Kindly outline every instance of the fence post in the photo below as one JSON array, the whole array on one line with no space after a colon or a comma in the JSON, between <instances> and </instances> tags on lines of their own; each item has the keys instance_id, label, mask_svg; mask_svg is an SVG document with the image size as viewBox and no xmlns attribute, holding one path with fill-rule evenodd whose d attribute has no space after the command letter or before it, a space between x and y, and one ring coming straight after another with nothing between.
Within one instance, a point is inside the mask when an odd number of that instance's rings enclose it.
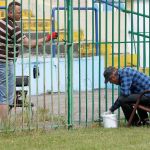
<instances>
[{"instance_id":1,"label":"fence post","mask_svg":"<svg viewBox=\"0 0 150 150\"><path fill-rule=\"evenodd\" d=\"M73 18L73 11L72 0L68 0L67 3L67 12L68 18L67 16L68 20L67 18L68 25L67 34L68 34L67 38L68 44L67 43L68 48L67 46L68 62L68 130L71 126L72 128L72 97L73 99L72 92L72 88L73 90L72 83L72 57L73 50L72 46L73 48L72 42L73 44L73 28L72 24Z\"/></svg>"}]
</instances>

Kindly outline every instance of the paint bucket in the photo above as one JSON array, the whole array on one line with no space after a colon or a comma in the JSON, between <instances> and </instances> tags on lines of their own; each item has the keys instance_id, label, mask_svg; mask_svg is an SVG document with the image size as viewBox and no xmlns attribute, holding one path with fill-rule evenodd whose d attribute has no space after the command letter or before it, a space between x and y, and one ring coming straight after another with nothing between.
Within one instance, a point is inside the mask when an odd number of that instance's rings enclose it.
<instances>
[{"instance_id":1,"label":"paint bucket","mask_svg":"<svg viewBox=\"0 0 150 150\"><path fill-rule=\"evenodd\" d=\"M103 120L103 124L104 128L117 128L118 127L118 123L117 116L116 114L103 114L102 116Z\"/></svg>"}]
</instances>

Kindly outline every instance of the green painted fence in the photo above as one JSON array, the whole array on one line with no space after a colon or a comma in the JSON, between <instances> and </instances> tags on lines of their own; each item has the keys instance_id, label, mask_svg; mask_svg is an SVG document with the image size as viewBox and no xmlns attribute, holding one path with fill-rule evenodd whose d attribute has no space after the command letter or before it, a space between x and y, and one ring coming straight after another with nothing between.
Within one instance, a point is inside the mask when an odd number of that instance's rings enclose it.
<instances>
[{"instance_id":1,"label":"green painted fence","mask_svg":"<svg viewBox=\"0 0 150 150\"><path fill-rule=\"evenodd\" d=\"M18 0L21 4L22 12L22 16L19 24L23 35L24 34L31 40L36 38L36 48L31 48L31 42L28 49L24 48L23 41L20 46L20 57L14 62L15 70L15 74L14 78L16 84L16 76L21 76L22 84L20 88L16 87L14 106L9 113L9 117L7 127L3 128L9 131L19 130L44 129L61 127L88 126L96 125L95 120L99 120L98 124L101 125L101 114L105 111L112 105L119 94L119 87L112 85L104 85L103 71L108 66L114 66L118 68L127 67L133 67L149 75L150 57L149 48L150 50L150 28L149 24L150 18L150 2L147 0L117 0L56 0L37 0L33 1L29 0ZM44 39L42 46L38 46L38 39L54 31L58 32L58 38L47 43ZM0 18L7 17L7 6L11 0L0 1ZM114 112L118 114L118 118L124 118L121 110ZM8 93L8 75L6 72L6 78L7 88L6 93ZM21 107L18 107L18 101L15 100L23 93L19 100ZM8 55L8 36L6 42L6 52ZM23 86L27 78L29 83L27 86ZM14 52L16 48L15 38L14 40ZM20 91L19 95L17 92L18 88ZM8 57L6 63L8 67Z\"/></svg>"}]
</instances>

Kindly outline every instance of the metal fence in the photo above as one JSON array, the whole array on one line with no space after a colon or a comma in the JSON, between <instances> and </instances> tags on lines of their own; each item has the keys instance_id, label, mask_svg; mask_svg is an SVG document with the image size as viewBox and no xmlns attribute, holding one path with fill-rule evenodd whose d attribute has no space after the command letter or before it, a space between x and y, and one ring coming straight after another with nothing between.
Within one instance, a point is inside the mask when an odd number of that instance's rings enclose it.
<instances>
[{"instance_id":1,"label":"metal fence","mask_svg":"<svg viewBox=\"0 0 150 150\"><path fill-rule=\"evenodd\" d=\"M104 85L103 71L108 66L114 66L120 68L128 66L133 67L149 75L150 54L149 51L150 43L149 39L150 35L150 28L149 23L150 15L150 2L147 0L91 0L36 0L17 1L21 3L22 13L21 21L17 22L20 26L23 35L24 34L31 40L36 38L36 48L32 49L29 42L29 49L24 48L23 41L20 46L20 55L14 63L15 68L15 86L16 92L14 100L14 105L9 114L9 118L7 130L32 129L60 127L85 126L92 125L97 119L101 118L101 113L107 110L119 95L119 87L112 85ZM52 40L48 43L44 40L41 47L38 46L38 38L43 37L49 33L51 34L54 31L58 32L58 39ZM7 6L10 0L0 1L0 12L1 18L7 16ZM119 110L117 115L122 117L122 112ZM14 41L14 52L17 46ZM19 80L23 84L18 84ZM8 45L5 50L8 51ZM8 77L6 79L8 83Z\"/></svg>"}]
</instances>

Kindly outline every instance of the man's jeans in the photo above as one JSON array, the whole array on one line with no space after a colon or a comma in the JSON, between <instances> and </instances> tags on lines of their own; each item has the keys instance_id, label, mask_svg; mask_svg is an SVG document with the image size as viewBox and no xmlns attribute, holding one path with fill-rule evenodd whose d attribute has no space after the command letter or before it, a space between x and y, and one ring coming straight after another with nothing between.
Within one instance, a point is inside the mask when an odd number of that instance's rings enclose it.
<instances>
[{"instance_id":1,"label":"man's jeans","mask_svg":"<svg viewBox=\"0 0 150 150\"><path fill-rule=\"evenodd\" d=\"M0 104L7 104L11 105L13 103L14 97L14 66L13 62L8 62L8 68L6 71L6 63L0 62ZM8 81L8 85L6 85L6 72L8 73L8 77L7 75ZM8 90L7 88L8 86Z\"/></svg>"},{"instance_id":2,"label":"man's jeans","mask_svg":"<svg viewBox=\"0 0 150 150\"><path fill-rule=\"evenodd\" d=\"M127 121L128 121L133 110L133 108L132 104L136 102L140 94L131 94L131 95L126 97L122 96L119 97L119 101L120 101L123 112ZM136 113L135 115L133 119L133 120L132 124L136 123L140 120L142 121L146 119L147 117L148 119L148 115L147 112L141 109L137 109L138 115ZM146 96L143 96L140 102L140 104L148 106L146 105L150 105L150 97Z\"/></svg>"}]
</instances>

